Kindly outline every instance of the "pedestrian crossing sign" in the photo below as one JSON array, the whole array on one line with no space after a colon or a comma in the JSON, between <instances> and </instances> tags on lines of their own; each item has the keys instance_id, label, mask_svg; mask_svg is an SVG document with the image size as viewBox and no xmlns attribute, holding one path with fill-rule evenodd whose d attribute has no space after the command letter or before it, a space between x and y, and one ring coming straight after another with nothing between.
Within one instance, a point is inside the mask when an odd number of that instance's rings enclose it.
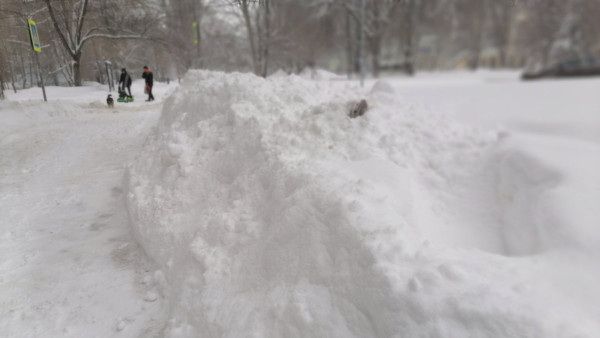
<instances>
[{"instance_id":1,"label":"pedestrian crossing sign","mask_svg":"<svg viewBox=\"0 0 600 338\"><path fill-rule=\"evenodd\" d=\"M30 38L33 50L37 52L41 52L42 50L38 32L37 27L35 21L28 19L28 24L30 36Z\"/></svg>"}]
</instances>

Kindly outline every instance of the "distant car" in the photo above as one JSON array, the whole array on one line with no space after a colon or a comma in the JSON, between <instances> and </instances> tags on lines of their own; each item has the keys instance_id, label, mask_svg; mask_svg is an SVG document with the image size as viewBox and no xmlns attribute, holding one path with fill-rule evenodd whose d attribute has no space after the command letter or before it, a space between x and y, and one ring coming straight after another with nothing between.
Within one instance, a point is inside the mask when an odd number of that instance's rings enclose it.
<instances>
[{"instance_id":1,"label":"distant car","mask_svg":"<svg viewBox=\"0 0 600 338\"><path fill-rule=\"evenodd\" d=\"M578 59L565 61L556 63L546 68L535 70L526 71L522 74L521 78L525 80L529 80L541 78L568 77L593 76L600 76L600 59L592 58L588 58L586 59Z\"/></svg>"}]
</instances>

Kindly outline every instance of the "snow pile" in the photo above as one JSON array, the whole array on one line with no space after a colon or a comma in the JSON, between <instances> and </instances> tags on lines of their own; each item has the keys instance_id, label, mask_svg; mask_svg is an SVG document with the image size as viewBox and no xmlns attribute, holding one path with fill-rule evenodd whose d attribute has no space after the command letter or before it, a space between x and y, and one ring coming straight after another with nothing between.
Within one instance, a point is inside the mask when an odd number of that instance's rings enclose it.
<instances>
[{"instance_id":1,"label":"snow pile","mask_svg":"<svg viewBox=\"0 0 600 338\"><path fill-rule=\"evenodd\" d=\"M306 67L300 72L299 76L303 78L308 79L320 81L343 80L345 79L345 77L329 71L323 69L310 67Z\"/></svg>"},{"instance_id":2,"label":"snow pile","mask_svg":"<svg viewBox=\"0 0 600 338\"><path fill-rule=\"evenodd\" d=\"M358 88L337 88L324 82L312 82L293 76L266 80L249 75L190 71L180 88L165 104L159 124L130 170L127 179L129 213L137 240L157 264L152 283L156 283L165 302L165 337L304 337L418 337L569 337L599 329L591 320L580 327L568 325L576 314L560 308L559 295L547 301L544 296L556 286L548 282L539 290L531 290L532 280L544 279L550 269L527 258L518 260L507 255L541 253L554 247L550 244L533 248L512 228L525 212L514 198L529 200L509 171L522 161L502 162L514 154L496 132L484 133L451 124L427 113L426 109L398 98L391 86L379 82L366 97L370 109L361 118L351 119L346 116L353 104L362 97ZM511 180L497 186L498 176ZM512 198L513 204L501 203L502 198ZM537 240L539 232L525 237ZM535 181L530 189L539 189Z\"/></svg>"},{"instance_id":3,"label":"snow pile","mask_svg":"<svg viewBox=\"0 0 600 338\"><path fill-rule=\"evenodd\" d=\"M46 123L54 117L69 117L82 114L82 109L81 105L75 103L53 102L43 103L45 102L24 102L0 101L0 136L4 134L19 128L38 126Z\"/></svg>"},{"instance_id":4,"label":"snow pile","mask_svg":"<svg viewBox=\"0 0 600 338\"><path fill-rule=\"evenodd\" d=\"M507 253L515 255L529 255L560 248L575 248L589 250L597 250L600 239L600 230L598 226L600 218L600 211L595 207L600 199L600 177L598 173L600 166L600 145L578 140L519 135L511 138L499 151L498 184L499 204L502 208L502 234L505 239Z\"/></svg>"}]
</instances>

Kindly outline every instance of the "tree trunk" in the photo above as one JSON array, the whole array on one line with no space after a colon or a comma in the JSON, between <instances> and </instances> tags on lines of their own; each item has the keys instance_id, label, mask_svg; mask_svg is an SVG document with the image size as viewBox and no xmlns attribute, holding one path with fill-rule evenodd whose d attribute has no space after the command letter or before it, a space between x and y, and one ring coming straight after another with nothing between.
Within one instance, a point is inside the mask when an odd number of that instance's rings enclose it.
<instances>
[{"instance_id":1,"label":"tree trunk","mask_svg":"<svg viewBox=\"0 0 600 338\"><path fill-rule=\"evenodd\" d=\"M252 63L254 73L258 75L259 73L256 47L255 40L255 36L250 16L248 5L248 0L238 0L241 7L247 30L249 44L250 44Z\"/></svg>"},{"instance_id":2,"label":"tree trunk","mask_svg":"<svg viewBox=\"0 0 600 338\"><path fill-rule=\"evenodd\" d=\"M542 51L542 63L543 61L542 67L546 67L550 64L552 47L553 43L553 39L547 38L545 42L541 43L543 44Z\"/></svg>"},{"instance_id":3,"label":"tree trunk","mask_svg":"<svg viewBox=\"0 0 600 338\"><path fill-rule=\"evenodd\" d=\"M15 83L15 78L14 74L11 74L11 83L14 93L17 93L17 89Z\"/></svg>"},{"instance_id":4,"label":"tree trunk","mask_svg":"<svg viewBox=\"0 0 600 338\"><path fill-rule=\"evenodd\" d=\"M200 9L201 13L198 16L197 4L197 0L192 0L193 12L194 21L196 25L194 28L197 40L194 42L196 46L195 53L195 61L191 64L197 68L202 68L202 47L201 49L202 42L202 38L201 34L200 25L202 18L203 4L201 0L200 1Z\"/></svg>"},{"instance_id":5,"label":"tree trunk","mask_svg":"<svg viewBox=\"0 0 600 338\"><path fill-rule=\"evenodd\" d=\"M359 74L361 70L361 64L360 66L361 58L361 44L360 39L362 33L361 30L362 30L361 23L359 19L355 19L356 23L355 28L355 34L354 55L354 72L355 74Z\"/></svg>"},{"instance_id":6,"label":"tree trunk","mask_svg":"<svg viewBox=\"0 0 600 338\"><path fill-rule=\"evenodd\" d=\"M105 72L104 65L103 61L100 60L100 55L99 57L97 48L94 48L94 56L97 61L95 63L97 76L96 74L97 81L98 83L105 84Z\"/></svg>"},{"instance_id":7,"label":"tree trunk","mask_svg":"<svg viewBox=\"0 0 600 338\"><path fill-rule=\"evenodd\" d=\"M60 72L63 76L64 78L67 82L68 86L72 86L74 85L72 67L70 66L65 66L65 63L69 63L70 61L69 60L65 61L65 59L64 55L60 55L59 53L60 47L59 45L54 45L54 48L51 49L52 52L56 61L60 66ZM57 78L57 82L58 84L58 80ZM70 60L70 55L69 58Z\"/></svg>"},{"instance_id":8,"label":"tree trunk","mask_svg":"<svg viewBox=\"0 0 600 338\"><path fill-rule=\"evenodd\" d=\"M82 84L81 63L81 52L78 52L73 58L73 66L72 64L73 72L73 77L74 85L77 86L81 86Z\"/></svg>"},{"instance_id":9,"label":"tree trunk","mask_svg":"<svg viewBox=\"0 0 600 338\"><path fill-rule=\"evenodd\" d=\"M471 45L472 45L469 66L470 70L475 70L479 68L480 58L482 48L482 44L484 27L484 20L486 9L486 0L481 0L477 4L476 11L473 16L472 26L471 30L473 33Z\"/></svg>"},{"instance_id":10,"label":"tree trunk","mask_svg":"<svg viewBox=\"0 0 600 338\"><path fill-rule=\"evenodd\" d=\"M24 89L26 88L27 82L27 69L25 63L25 59L23 56L22 51L19 47L19 59L21 62L20 66L21 66L22 85L21 88Z\"/></svg>"},{"instance_id":11,"label":"tree trunk","mask_svg":"<svg viewBox=\"0 0 600 338\"><path fill-rule=\"evenodd\" d=\"M508 41L510 33L512 16L513 14L511 5L501 2L490 5L490 9L494 23L494 29L493 31L495 35L496 45L498 51L499 63L499 67L502 68L506 67L507 63L507 53Z\"/></svg>"},{"instance_id":12,"label":"tree trunk","mask_svg":"<svg viewBox=\"0 0 600 338\"><path fill-rule=\"evenodd\" d=\"M33 87L35 86L34 77L33 62L33 58L30 52L30 56L29 69L30 81L31 87Z\"/></svg>"},{"instance_id":13,"label":"tree trunk","mask_svg":"<svg viewBox=\"0 0 600 338\"><path fill-rule=\"evenodd\" d=\"M5 83L4 82L3 77L4 76L0 75L0 100L4 99L5 98L4 93L4 87Z\"/></svg>"},{"instance_id":14,"label":"tree trunk","mask_svg":"<svg viewBox=\"0 0 600 338\"><path fill-rule=\"evenodd\" d=\"M359 55L360 55L359 59L360 79L360 83L361 87L364 85L366 66L365 44L366 40L366 0L360 0L360 34Z\"/></svg>"},{"instance_id":15,"label":"tree trunk","mask_svg":"<svg viewBox=\"0 0 600 338\"><path fill-rule=\"evenodd\" d=\"M270 0L263 0L262 5L263 3L263 18L264 28L262 34L262 53L261 60L262 58L261 71L261 76L266 78L268 71L269 48L270 38Z\"/></svg>"},{"instance_id":16,"label":"tree trunk","mask_svg":"<svg viewBox=\"0 0 600 338\"><path fill-rule=\"evenodd\" d=\"M13 63L14 62L10 61L9 62L10 80L14 93L17 93L17 91L15 83L16 82L15 77L15 73Z\"/></svg>"},{"instance_id":17,"label":"tree trunk","mask_svg":"<svg viewBox=\"0 0 600 338\"><path fill-rule=\"evenodd\" d=\"M371 51L372 71L373 75L375 78L379 77L380 69L380 65L381 43L381 37L378 33L377 35L372 37L371 40L370 46Z\"/></svg>"},{"instance_id":18,"label":"tree trunk","mask_svg":"<svg viewBox=\"0 0 600 338\"><path fill-rule=\"evenodd\" d=\"M59 85L58 75L57 72L53 72L52 75L53 84L56 86L60 86Z\"/></svg>"},{"instance_id":19,"label":"tree trunk","mask_svg":"<svg viewBox=\"0 0 600 338\"><path fill-rule=\"evenodd\" d=\"M411 76L414 75L414 67L413 42L414 26L415 6L415 0L408 0L404 10L404 42L403 46L404 62L404 69L406 74Z\"/></svg>"},{"instance_id":20,"label":"tree trunk","mask_svg":"<svg viewBox=\"0 0 600 338\"><path fill-rule=\"evenodd\" d=\"M256 63L254 67L254 73L259 76L261 75L262 66L263 62L263 53L262 55L264 41L263 26L263 18L262 20L263 15L262 11L263 5L263 0L259 0L258 5L258 9L255 14L255 26L256 30L255 34L257 39L256 52Z\"/></svg>"},{"instance_id":21,"label":"tree trunk","mask_svg":"<svg viewBox=\"0 0 600 338\"><path fill-rule=\"evenodd\" d=\"M381 42L383 33L382 30L382 25L380 21L379 5L376 1L372 3L371 9L372 13L371 14L373 18L372 23L372 28L373 32L369 35L369 42L372 65L372 73L375 78L379 77Z\"/></svg>"},{"instance_id":22,"label":"tree trunk","mask_svg":"<svg viewBox=\"0 0 600 338\"><path fill-rule=\"evenodd\" d=\"M347 76L350 80L351 76L352 78L354 61L353 48L352 25L352 20L349 12L347 10L345 14L345 18L346 50L346 68Z\"/></svg>"}]
</instances>

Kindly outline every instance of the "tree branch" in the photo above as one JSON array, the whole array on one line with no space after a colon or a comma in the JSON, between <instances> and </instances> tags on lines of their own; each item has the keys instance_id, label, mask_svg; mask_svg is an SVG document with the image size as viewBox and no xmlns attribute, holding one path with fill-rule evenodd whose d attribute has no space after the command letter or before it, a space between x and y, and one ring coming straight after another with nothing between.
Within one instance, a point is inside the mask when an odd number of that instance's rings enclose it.
<instances>
[{"instance_id":1,"label":"tree branch","mask_svg":"<svg viewBox=\"0 0 600 338\"><path fill-rule=\"evenodd\" d=\"M78 17L78 21L76 31L76 41L80 42L81 38L81 33L83 26L84 21L86 14L88 2L88 0L83 0L83 2L81 10Z\"/></svg>"},{"instance_id":2,"label":"tree branch","mask_svg":"<svg viewBox=\"0 0 600 338\"><path fill-rule=\"evenodd\" d=\"M145 37L142 35L121 35L101 34L92 34L87 36L86 36L81 40L80 45L80 49L83 45L83 44L91 39L96 38L102 38L119 40L120 39L142 39Z\"/></svg>"},{"instance_id":3,"label":"tree branch","mask_svg":"<svg viewBox=\"0 0 600 338\"><path fill-rule=\"evenodd\" d=\"M47 6L51 18L56 31L61 41L61 42L65 48L69 53L71 57L75 58L75 51L73 51L68 42L66 38L58 25L56 17L54 13L54 11L51 4L50 5L50 0L44 0Z\"/></svg>"}]
</instances>

